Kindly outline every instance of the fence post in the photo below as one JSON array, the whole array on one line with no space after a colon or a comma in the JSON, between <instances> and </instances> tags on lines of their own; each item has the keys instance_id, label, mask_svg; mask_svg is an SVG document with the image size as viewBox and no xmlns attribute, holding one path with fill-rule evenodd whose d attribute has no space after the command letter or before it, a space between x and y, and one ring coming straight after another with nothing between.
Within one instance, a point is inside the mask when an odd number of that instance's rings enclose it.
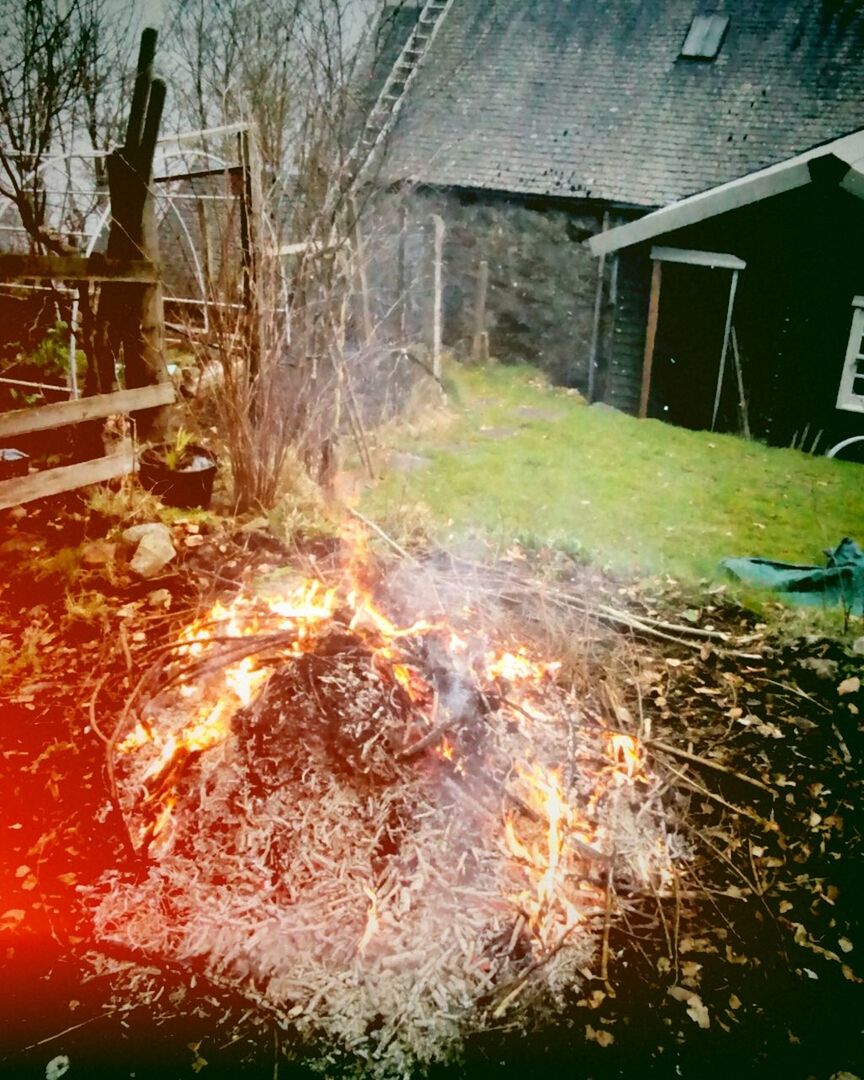
<instances>
[{"instance_id":1,"label":"fence post","mask_svg":"<svg viewBox=\"0 0 864 1080\"><path fill-rule=\"evenodd\" d=\"M261 323L259 246L262 238L260 217L263 199L261 188L261 165L254 133L248 128L238 135L239 156L242 172L240 203L241 254L243 278L243 302L246 318L246 341L248 353L248 375L251 383L259 373L262 342Z\"/></svg>"},{"instance_id":2,"label":"fence post","mask_svg":"<svg viewBox=\"0 0 864 1080\"><path fill-rule=\"evenodd\" d=\"M443 219L438 214L433 214L429 216L433 226L432 276L433 280L431 327L432 369L435 378L441 380L442 319L442 303L443 299L442 278L442 268L443 246L445 227Z\"/></svg>"},{"instance_id":3,"label":"fence post","mask_svg":"<svg viewBox=\"0 0 864 1080\"><path fill-rule=\"evenodd\" d=\"M165 82L152 78L157 32L148 28L142 32L136 77L124 146L112 152L107 163L111 213L111 224L106 255L120 259L145 259L155 263L158 258L157 228L152 195L153 157L165 100ZM102 300L107 314L107 340L103 343L110 350L112 363L121 353L124 361L126 386L131 388L169 381L164 355L164 320L161 282L144 284L112 283L104 287ZM162 409L149 409L135 415L141 433L146 435L161 425L165 415Z\"/></svg>"},{"instance_id":4,"label":"fence post","mask_svg":"<svg viewBox=\"0 0 864 1080\"><path fill-rule=\"evenodd\" d=\"M481 260L479 265L476 286L474 308L474 332L472 342L472 360L479 362L488 362L489 356L489 349L488 334L486 330L486 307L488 283L488 260Z\"/></svg>"}]
</instances>

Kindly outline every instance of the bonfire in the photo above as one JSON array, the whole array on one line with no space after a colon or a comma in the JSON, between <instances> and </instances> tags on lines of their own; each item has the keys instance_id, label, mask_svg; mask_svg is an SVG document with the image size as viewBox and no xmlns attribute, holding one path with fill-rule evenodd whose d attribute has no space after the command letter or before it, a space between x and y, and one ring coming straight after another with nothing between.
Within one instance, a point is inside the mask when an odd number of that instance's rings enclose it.
<instances>
[{"instance_id":1,"label":"bonfire","mask_svg":"<svg viewBox=\"0 0 864 1080\"><path fill-rule=\"evenodd\" d=\"M351 556L331 580L279 576L278 583L238 593L181 631L173 647L146 677L109 746L109 776L133 846L145 865L141 875L107 879L95 912L98 938L149 958L194 966L343 1058L360 1062L367 1075L400 1076L458 1053L461 1040L517 1009L527 1026L587 982L607 978L609 929L628 893L670 894L675 873L657 784L646 768L636 732L615 731L561 678L560 665L517 641L493 639L467 593L460 604L419 604L422 593L379 581L373 591L361 540L356 536Z\"/></svg>"}]
</instances>

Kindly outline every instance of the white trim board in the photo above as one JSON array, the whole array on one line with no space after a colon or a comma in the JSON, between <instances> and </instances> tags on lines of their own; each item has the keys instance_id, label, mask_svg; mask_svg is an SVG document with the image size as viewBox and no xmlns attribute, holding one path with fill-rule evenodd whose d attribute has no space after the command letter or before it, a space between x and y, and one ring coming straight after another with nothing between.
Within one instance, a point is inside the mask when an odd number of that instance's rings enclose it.
<instances>
[{"instance_id":1,"label":"white trim board","mask_svg":"<svg viewBox=\"0 0 864 1080\"><path fill-rule=\"evenodd\" d=\"M746 268L746 262L733 254L698 250L659 246L654 246L651 250L651 259L657 261L692 265L710 268L717 268L733 270L742 270Z\"/></svg>"}]
</instances>

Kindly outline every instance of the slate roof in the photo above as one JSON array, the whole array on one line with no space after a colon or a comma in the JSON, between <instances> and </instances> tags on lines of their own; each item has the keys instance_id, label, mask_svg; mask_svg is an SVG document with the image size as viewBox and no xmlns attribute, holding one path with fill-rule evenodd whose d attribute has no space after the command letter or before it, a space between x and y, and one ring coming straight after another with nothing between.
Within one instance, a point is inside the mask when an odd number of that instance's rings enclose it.
<instances>
[{"instance_id":1,"label":"slate roof","mask_svg":"<svg viewBox=\"0 0 864 1080\"><path fill-rule=\"evenodd\" d=\"M864 4L856 0L680 0L455 0L395 126L383 172L386 177L440 185L599 200L638 207L657 207L759 169L864 126ZM715 11L731 16L719 56L713 61L681 59L679 54L693 15Z\"/></svg>"}]
</instances>

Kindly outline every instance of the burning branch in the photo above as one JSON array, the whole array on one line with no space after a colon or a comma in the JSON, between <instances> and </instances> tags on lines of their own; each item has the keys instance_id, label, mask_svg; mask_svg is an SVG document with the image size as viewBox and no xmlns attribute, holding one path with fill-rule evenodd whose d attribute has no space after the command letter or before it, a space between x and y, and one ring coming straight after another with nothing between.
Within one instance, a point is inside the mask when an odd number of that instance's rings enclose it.
<instances>
[{"instance_id":1,"label":"burning branch","mask_svg":"<svg viewBox=\"0 0 864 1080\"><path fill-rule=\"evenodd\" d=\"M643 752L634 737L605 729L599 716L556 682L559 663L537 657L521 642L502 647L485 640L471 611L448 621L436 593L436 615L386 613L373 596L361 538L332 584L301 580L277 590L238 594L184 629L141 684L159 689L135 702L109 746L109 765L134 848L150 860L145 880L105 896L96 920L104 939L181 959L194 957L295 1022L313 1024L390 1069L437 1056L442 1030L457 1038L456 1016L493 1021L516 998L554 992L578 980L599 947L606 974L613 879L638 890L669 879L661 819L634 796L648 783ZM598 938L597 916L604 916L603 944Z\"/></svg>"}]
</instances>

